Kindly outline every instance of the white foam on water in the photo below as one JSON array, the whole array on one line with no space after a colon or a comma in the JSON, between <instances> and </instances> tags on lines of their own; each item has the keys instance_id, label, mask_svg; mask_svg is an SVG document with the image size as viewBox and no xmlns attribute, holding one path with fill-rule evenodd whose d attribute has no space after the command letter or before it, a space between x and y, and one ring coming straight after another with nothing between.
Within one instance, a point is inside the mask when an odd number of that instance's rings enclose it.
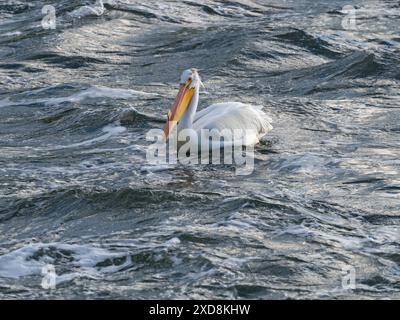
<instances>
[{"instance_id":1,"label":"white foam on water","mask_svg":"<svg viewBox=\"0 0 400 320\"><path fill-rule=\"evenodd\" d=\"M32 246L28 246L16 250L6 254L0 256L0 277L7 278L18 278L35 274L40 274L42 267L46 264L33 260L27 261L27 258L32 256L38 250Z\"/></svg>"},{"instance_id":2,"label":"white foam on water","mask_svg":"<svg viewBox=\"0 0 400 320\"><path fill-rule=\"evenodd\" d=\"M317 155L307 154L297 155L290 156L279 166L279 170L300 172L301 173L314 173L323 171L327 170L325 166L328 161L325 159Z\"/></svg>"},{"instance_id":3,"label":"white foam on water","mask_svg":"<svg viewBox=\"0 0 400 320\"><path fill-rule=\"evenodd\" d=\"M14 31L12 32L4 33L3 36L17 36L22 35L22 32L20 31Z\"/></svg>"},{"instance_id":4,"label":"white foam on water","mask_svg":"<svg viewBox=\"0 0 400 320\"><path fill-rule=\"evenodd\" d=\"M174 247L180 244L181 242L179 238L175 237L173 238L172 238L164 243L165 246L168 247Z\"/></svg>"},{"instance_id":5,"label":"white foam on water","mask_svg":"<svg viewBox=\"0 0 400 320\"><path fill-rule=\"evenodd\" d=\"M7 151L9 154L14 153L14 155L20 153L24 154L29 151L52 151L65 149L85 146L89 146L98 142L102 142L108 140L109 138L117 136L127 131L127 128L119 125L120 124L111 124L102 128L102 132L105 133L100 136L87 140L80 142L67 145L59 145L36 148L38 147L27 147L19 148L20 150L13 148L8 148ZM115 150L114 148L109 150Z\"/></svg>"},{"instance_id":6,"label":"white foam on water","mask_svg":"<svg viewBox=\"0 0 400 320\"><path fill-rule=\"evenodd\" d=\"M46 99L45 104L48 105L59 104L65 102L79 102L86 99L105 98L124 99L128 99L133 98L139 95L153 95L150 93L148 93L131 89L125 89L113 88L98 86L93 86L89 88L78 93L66 97L54 98Z\"/></svg>"},{"instance_id":7,"label":"white foam on water","mask_svg":"<svg viewBox=\"0 0 400 320\"><path fill-rule=\"evenodd\" d=\"M98 142L102 142L107 140L112 137L117 136L127 131L125 127L117 125L106 125L102 130L104 134L95 138L72 144L64 146L58 146L49 148L49 149L54 150L62 149L79 147L84 146L88 146Z\"/></svg>"},{"instance_id":8,"label":"white foam on water","mask_svg":"<svg viewBox=\"0 0 400 320\"><path fill-rule=\"evenodd\" d=\"M45 254L47 250L58 251L67 251L74 260L70 263L73 267L78 268L78 272L66 273L57 277L57 283L69 281L82 276L94 278L99 278L108 273L114 273L130 265L132 262L126 252L112 252L102 248L86 245L76 245L57 243L37 243L30 244L0 256L0 278L8 278L17 279L22 277L42 275L42 268L49 264L55 263L54 259L50 256ZM126 261L120 265L112 265L99 268L98 263L107 261L108 259L126 257ZM43 250L44 254L37 256L39 250ZM57 265L54 266L57 274Z\"/></svg>"},{"instance_id":9,"label":"white foam on water","mask_svg":"<svg viewBox=\"0 0 400 320\"><path fill-rule=\"evenodd\" d=\"M6 107L10 106L14 104L14 102L10 101L9 98L5 98L5 99L0 100L0 108Z\"/></svg>"},{"instance_id":10,"label":"white foam on water","mask_svg":"<svg viewBox=\"0 0 400 320\"><path fill-rule=\"evenodd\" d=\"M45 104L47 106L58 105L67 102L73 103L77 103L89 99L103 98L116 99L121 99L125 100L137 97L138 96L153 96L156 94L130 89L111 88L102 86L92 86L88 88L77 93L72 94L68 96L54 98L38 99L33 99L29 100L23 99L19 101L12 101L8 98L0 100L0 108L5 107L25 105L29 105L41 103ZM37 89L36 93L39 93L50 88Z\"/></svg>"},{"instance_id":11,"label":"white foam on water","mask_svg":"<svg viewBox=\"0 0 400 320\"><path fill-rule=\"evenodd\" d=\"M92 5L86 5L78 8L70 13L68 14L72 17L77 18L82 18L86 16L100 16L104 14L105 10L103 2L103 0L98 0Z\"/></svg>"}]
</instances>

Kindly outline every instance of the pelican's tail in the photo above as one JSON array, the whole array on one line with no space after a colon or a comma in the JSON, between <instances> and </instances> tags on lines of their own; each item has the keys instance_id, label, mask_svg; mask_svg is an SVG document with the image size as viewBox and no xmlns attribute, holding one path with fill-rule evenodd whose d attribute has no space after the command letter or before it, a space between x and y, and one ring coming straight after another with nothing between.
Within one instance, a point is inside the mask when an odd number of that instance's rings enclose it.
<instances>
[{"instance_id":1,"label":"pelican's tail","mask_svg":"<svg viewBox=\"0 0 400 320\"><path fill-rule=\"evenodd\" d=\"M259 121L258 136L259 139L265 135L270 131L274 128L273 127L271 123L273 122L272 118L266 114L263 110L264 106L259 105L255 105L254 107L253 105L254 110L257 112Z\"/></svg>"}]
</instances>

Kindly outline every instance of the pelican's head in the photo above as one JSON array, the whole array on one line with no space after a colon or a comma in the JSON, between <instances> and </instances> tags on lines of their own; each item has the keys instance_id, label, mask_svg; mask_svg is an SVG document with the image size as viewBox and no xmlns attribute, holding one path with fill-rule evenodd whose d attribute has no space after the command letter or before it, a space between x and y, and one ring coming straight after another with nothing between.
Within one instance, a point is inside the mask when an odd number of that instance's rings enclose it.
<instances>
[{"instance_id":1,"label":"pelican's head","mask_svg":"<svg viewBox=\"0 0 400 320\"><path fill-rule=\"evenodd\" d=\"M177 95L174 103L171 109L168 113L167 120L164 130L165 137L167 140L174 127L181 119L184 115L186 111L192 100L192 98L196 90L198 90L201 84L201 80L197 70L193 68L184 71L181 76L180 81L180 89Z\"/></svg>"}]
</instances>

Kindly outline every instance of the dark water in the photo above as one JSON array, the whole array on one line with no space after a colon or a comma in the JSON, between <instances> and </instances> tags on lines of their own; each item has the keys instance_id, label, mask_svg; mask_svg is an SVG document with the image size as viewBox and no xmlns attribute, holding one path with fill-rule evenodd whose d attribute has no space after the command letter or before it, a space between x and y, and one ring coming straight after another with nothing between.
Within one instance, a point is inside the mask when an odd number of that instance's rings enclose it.
<instances>
[{"instance_id":1,"label":"dark water","mask_svg":"<svg viewBox=\"0 0 400 320\"><path fill-rule=\"evenodd\" d=\"M246 298L269 299L304 298L400 298L400 6L398 1L233 1L106 1L104 12L97 16L83 14L77 9L94 1L3 1L0 8L0 298ZM201 94L201 107L220 101L238 101L262 105L274 121L274 128L263 145L257 146L254 172L248 176L236 176L233 166L155 166L146 162L146 133L152 128L162 128L165 115L175 96L180 72L189 67L199 67L206 87ZM58 276L56 290L42 289L42 267L52 264ZM46 3L56 8L56 29L42 29L42 8ZM356 29L343 27L345 5L353 5L356 11ZM355 273L355 289L341 286L347 269Z\"/></svg>"}]
</instances>

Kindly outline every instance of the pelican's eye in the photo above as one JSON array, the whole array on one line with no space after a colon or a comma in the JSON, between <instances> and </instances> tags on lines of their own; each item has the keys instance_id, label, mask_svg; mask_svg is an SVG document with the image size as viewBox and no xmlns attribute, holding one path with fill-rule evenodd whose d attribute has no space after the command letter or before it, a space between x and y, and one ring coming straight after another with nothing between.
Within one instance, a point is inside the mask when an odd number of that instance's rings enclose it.
<instances>
[{"instance_id":1,"label":"pelican's eye","mask_svg":"<svg viewBox=\"0 0 400 320\"><path fill-rule=\"evenodd\" d=\"M186 85L190 85L192 82L193 78L191 77L190 76L186 82Z\"/></svg>"}]
</instances>

